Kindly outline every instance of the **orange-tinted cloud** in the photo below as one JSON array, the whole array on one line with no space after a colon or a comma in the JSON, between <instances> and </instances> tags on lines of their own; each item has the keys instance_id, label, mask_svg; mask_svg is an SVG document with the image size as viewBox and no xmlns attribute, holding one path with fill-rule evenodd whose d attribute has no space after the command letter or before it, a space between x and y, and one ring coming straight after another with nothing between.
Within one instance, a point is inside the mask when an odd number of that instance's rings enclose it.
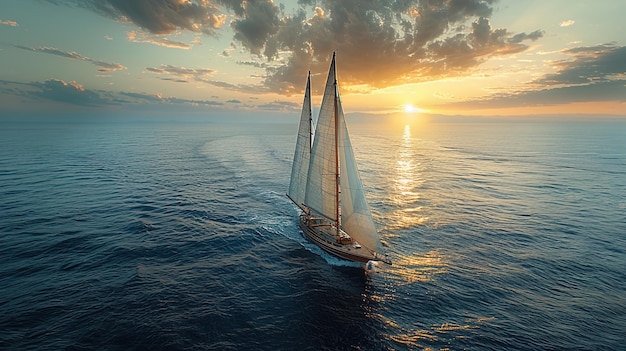
<instances>
[{"instance_id":1,"label":"orange-tinted cloud","mask_svg":"<svg viewBox=\"0 0 626 351\"><path fill-rule=\"evenodd\" d=\"M87 8L117 20L131 22L153 34L163 34L184 30L214 35L231 15L230 26L234 32L233 39L252 54L258 55L260 61L267 61L265 85L266 90L286 94L298 93L302 90L304 75L310 68L314 76L326 72L332 51L338 51L339 77L345 85L359 85L365 90L466 74L468 70L492 57L518 53L528 48L527 42L539 39L544 34L540 29L527 33L512 33L504 28L492 28L489 18L492 14L495 0L437 0L373 1L351 0L299 0L299 10L285 15L284 6L269 0L48 0L56 4L63 3Z\"/></svg>"},{"instance_id":2,"label":"orange-tinted cloud","mask_svg":"<svg viewBox=\"0 0 626 351\"><path fill-rule=\"evenodd\" d=\"M17 27L18 25L19 24L15 21L9 20L0 20L0 24L5 25L11 26L13 27Z\"/></svg>"}]
</instances>

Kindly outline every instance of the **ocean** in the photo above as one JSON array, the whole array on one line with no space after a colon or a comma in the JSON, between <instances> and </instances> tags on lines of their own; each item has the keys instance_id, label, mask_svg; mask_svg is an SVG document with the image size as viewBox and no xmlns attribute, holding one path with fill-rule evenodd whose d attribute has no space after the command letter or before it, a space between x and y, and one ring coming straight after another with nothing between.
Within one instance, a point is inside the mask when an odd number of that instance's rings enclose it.
<instances>
[{"instance_id":1,"label":"ocean","mask_svg":"<svg viewBox=\"0 0 626 351\"><path fill-rule=\"evenodd\" d=\"M93 116L86 114L72 116L0 117L0 350L625 350L626 340L626 120L604 120L472 119L468 121L412 118L396 119L346 117L372 214L393 265L380 265L374 274L366 275L362 267L331 257L303 238L297 226L297 208L286 198L299 114L267 118L216 116Z\"/></svg>"}]
</instances>

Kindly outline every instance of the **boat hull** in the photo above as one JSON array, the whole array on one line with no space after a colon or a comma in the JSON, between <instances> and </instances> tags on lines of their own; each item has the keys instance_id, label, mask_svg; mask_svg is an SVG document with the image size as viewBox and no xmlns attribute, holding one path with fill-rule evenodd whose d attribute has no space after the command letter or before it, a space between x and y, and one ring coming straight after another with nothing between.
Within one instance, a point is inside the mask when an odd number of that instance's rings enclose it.
<instances>
[{"instance_id":1,"label":"boat hull","mask_svg":"<svg viewBox=\"0 0 626 351\"><path fill-rule=\"evenodd\" d=\"M327 252L333 255L346 260L357 262L366 263L369 261L381 261L390 264L389 260L369 251L366 248L352 244L353 243L347 244L338 243L336 240L317 228L307 225L307 219L306 215L299 216L299 225L305 237L310 241L314 243Z\"/></svg>"}]
</instances>

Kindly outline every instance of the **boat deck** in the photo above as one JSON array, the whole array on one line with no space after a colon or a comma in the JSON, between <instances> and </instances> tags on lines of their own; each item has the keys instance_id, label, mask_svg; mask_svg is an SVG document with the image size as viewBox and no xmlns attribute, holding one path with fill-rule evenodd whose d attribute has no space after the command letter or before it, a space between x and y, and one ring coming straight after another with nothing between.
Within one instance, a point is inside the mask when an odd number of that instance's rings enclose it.
<instances>
[{"instance_id":1,"label":"boat deck","mask_svg":"<svg viewBox=\"0 0 626 351\"><path fill-rule=\"evenodd\" d=\"M371 260L378 261L388 261L375 253L362 246L357 242L353 240L345 233L341 234L339 240L336 232L336 228L327 221L322 219L310 218L304 214L299 217L299 225L303 232L306 238L315 243L326 251L334 255L347 260L366 263Z\"/></svg>"}]
</instances>

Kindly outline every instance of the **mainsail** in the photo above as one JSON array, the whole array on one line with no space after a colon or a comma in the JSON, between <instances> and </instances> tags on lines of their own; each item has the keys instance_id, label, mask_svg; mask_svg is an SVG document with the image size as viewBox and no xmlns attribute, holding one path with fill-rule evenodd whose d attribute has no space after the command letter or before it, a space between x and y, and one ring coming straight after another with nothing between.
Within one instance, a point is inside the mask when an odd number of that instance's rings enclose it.
<instances>
[{"instance_id":1,"label":"mainsail","mask_svg":"<svg viewBox=\"0 0 626 351\"><path fill-rule=\"evenodd\" d=\"M311 149L312 121L310 83L310 71L307 80L298 133L292 168L290 185L288 195L297 205L301 207L305 200L306 187L308 175L309 163Z\"/></svg>"},{"instance_id":2,"label":"mainsail","mask_svg":"<svg viewBox=\"0 0 626 351\"><path fill-rule=\"evenodd\" d=\"M314 211L332 221L337 222L338 203L337 184L338 178L337 147L335 112L336 95L335 62L333 57L327 80L323 98L315 131L315 137L311 151L306 188L305 204Z\"/></svg>"}]
</instances>

